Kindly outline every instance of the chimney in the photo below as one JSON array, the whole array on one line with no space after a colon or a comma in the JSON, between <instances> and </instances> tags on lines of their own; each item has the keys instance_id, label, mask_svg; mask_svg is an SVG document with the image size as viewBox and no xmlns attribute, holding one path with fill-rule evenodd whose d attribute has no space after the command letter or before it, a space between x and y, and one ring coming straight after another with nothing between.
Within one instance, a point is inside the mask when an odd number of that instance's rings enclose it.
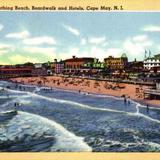
<instances>
[{"instance_id":1,"label":"chimney","mask_svg":"<svg viewBox=\"0 0 160 160\"><path fill-rule=\"evenodd\" d=\"M75 55L71 57L74 59L77 57Z\"/></svg>"}]
</instances>

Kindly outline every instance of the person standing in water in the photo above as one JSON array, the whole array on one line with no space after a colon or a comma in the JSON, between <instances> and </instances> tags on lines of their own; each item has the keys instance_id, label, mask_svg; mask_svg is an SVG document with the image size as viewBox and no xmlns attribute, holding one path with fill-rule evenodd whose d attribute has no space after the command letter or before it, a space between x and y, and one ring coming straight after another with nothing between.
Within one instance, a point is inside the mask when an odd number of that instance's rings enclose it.
<instances>
[{"instance_id":1,"label":"person standing in water","mask_svg":"<svg viewBox=\"0 0 160 160\"><path fill-rule=\"evenodd\" d=\"M124 104L126 105L127 100L125 94L124 97Z\"/></svg>"},{"instance_id":2,"label":"person standing in water","mask_svg":"<svg viewBox=\"0 0 160 160\"><path fill-rule=\"evenodd\" d=\"M14 110L17 111L17 102L15 102L14 105Z\"/></svg>"},{"instance_id":3,"label":"person standing in water","mask_svg":"<svg viewBox=\"0 0 160 160\"><path fill-rule=\"evenodd\" d=\"M147 113L149 113L149 105L147 103Z\"/></svg>"},{"instance_id":4,"label":"person standing in water","mask_svg":"<svg viewBox=\"0 0 160 160\"><path fill-rule=\"evenodd\" d=\"M128 105L130 105L130 96L128 96Z\"/></svg>"}]
</instances>

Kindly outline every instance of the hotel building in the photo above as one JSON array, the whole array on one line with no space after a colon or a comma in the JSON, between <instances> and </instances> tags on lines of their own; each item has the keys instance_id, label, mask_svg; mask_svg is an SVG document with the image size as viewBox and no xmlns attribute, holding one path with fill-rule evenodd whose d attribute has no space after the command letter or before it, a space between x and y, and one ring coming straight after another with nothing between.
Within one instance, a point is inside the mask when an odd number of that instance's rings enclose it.
<instances>
[{"instance_id":1,"label":"hotel building","mask_svg":"<svg viewBox=\"0 0 160 160\"><path fill-rule=\"evenodd\" d=\"M103 71L104 71L105 67L105 64L101 62L96 58L94 58L94 62L90 62L86 63L82 66L83 73L88 73L89 76L93 76L94 74L98 74Z\"/></svg>"},{"instance_id":2,"label":"hotel building","mask_svg":"<svg viewBox=\"0 0 160 160\"><path fill-rule=\"evenodd\" d=\"M58 63L57 59L55 59L54 64L55 69L54 67L55 71L54 73L57 74L62 74L64 71L64 63L61 59Z\"/></svg>"},{"instance_id":3,"label":"hotel building","mask_svg":"<svg viewBox=\"0 0 160 160\"><path fill-rule=\"evenodd\" d=\"M74 56L70 59L68 59L64 60L65 70L64 68L64 73L67 74L73 74L77 75L81 73L81 71L83 72L82 68L84 65L84 64L88 63L92 63L94 62L94 58L86 57L78 58Z\"/></svg>"},{"instance_id":4,"label":"hotel building","mask_svg":"<svg viewBox=\"0 0 160 160\"><path fill-rule=\"evenodd\" d=\"M23 67L17 68L12 67L8 67L6 68L0 68L0 78L7 78L20 77L31 76L32 68L30 67L25 67L21 68Z\"/></svg>"},{"instance_id":5,"label":"hotel building","mask_svg":"<svg viewBox=\"0 0 160 160\"><path fill-rule=\"evenodd\" d=\"M154 55L153 57L148 57L144 59L144 68L148 70L149 70L154 67L160 67L160 54L156 54L158 55Z\"/></svg>"},{"instance_id":6,"label":"hotel building","mask_svg":"<svg viewBox=\"0 0 160 160\"><path fill-rule=\"evenodd\" d=\"M109 57L104 59L104 62L107 67L108 68L112 70L123 70L127 67L128 63L128 59L125 53L123 53L121 57L117 57L109 56Z\"/></svg>"}]
</instances>

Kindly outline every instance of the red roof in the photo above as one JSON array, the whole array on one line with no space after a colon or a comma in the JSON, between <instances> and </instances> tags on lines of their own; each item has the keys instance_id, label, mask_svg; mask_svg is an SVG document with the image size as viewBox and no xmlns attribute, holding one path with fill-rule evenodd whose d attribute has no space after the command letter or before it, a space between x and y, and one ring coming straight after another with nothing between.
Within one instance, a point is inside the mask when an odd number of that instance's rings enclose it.
<instances>
[{"instance_id":1,"label":"red roof","mask_svg":"<svg viewBox=\"0 0 160 160\"><path fill-rule=\"evenodd\" d=\"M72 58L64 60L64 62L73 62L86 61L94 61L94 58L89 57L85 57L79 58L75 57L77 58Z\"/></svg>"}]
</instances>

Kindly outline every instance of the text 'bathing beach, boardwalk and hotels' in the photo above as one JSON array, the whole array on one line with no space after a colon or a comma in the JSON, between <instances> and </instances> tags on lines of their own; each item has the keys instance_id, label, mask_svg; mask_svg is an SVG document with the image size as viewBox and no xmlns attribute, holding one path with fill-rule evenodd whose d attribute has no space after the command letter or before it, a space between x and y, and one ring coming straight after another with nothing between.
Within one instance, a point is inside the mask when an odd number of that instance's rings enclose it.
<instances>
[{"instance_id":1,"label":"text 'bathing beach, boardwalk and hotels'","mask_svg":"<svg viewBox=\"0 0 160 160\"><path fill-rule=\"evenodd\" d=\"M119 20L116 13L111 13L109 16L104 13L77 13L76 16L72 13L25 13L21 14L16 12L11 15L1 14L0 29L1 38L0 49L0 152L40 152L75 152L79 151L86 152L160 152L160 53L159 38L160 26L156 24L159 13L157 13L152 17L152 13L127 13L127 18L124 13L119 13ZM11 19L14 21L15 27L12 27ZM145 23L152 22L152 26ZM128 23L132 18L134 22Z\"/></svg>"},{"instance_id":2,"label":"text 'bathing beach, boardwalk and hotels'","mask_svg":"<svg viewBox=\"0 0 160 160\"><path fill-rule=\"evenodd\" d=\"M123 6L122 5L118 6L117 5L113 6L108 6L102 5L104 6L85 6L87 7L80 6L74 7L76 6L58 6L60 7L52 6L13 6L15 7L11 6L0 6L0 10L7 11L14 11L12 10L17 11L57 11L55 10L60 11L68 11L66 10L71 11L107 11L116 10L116 11L120 10L124 10Z\"/></svg>"}]
</instances>

